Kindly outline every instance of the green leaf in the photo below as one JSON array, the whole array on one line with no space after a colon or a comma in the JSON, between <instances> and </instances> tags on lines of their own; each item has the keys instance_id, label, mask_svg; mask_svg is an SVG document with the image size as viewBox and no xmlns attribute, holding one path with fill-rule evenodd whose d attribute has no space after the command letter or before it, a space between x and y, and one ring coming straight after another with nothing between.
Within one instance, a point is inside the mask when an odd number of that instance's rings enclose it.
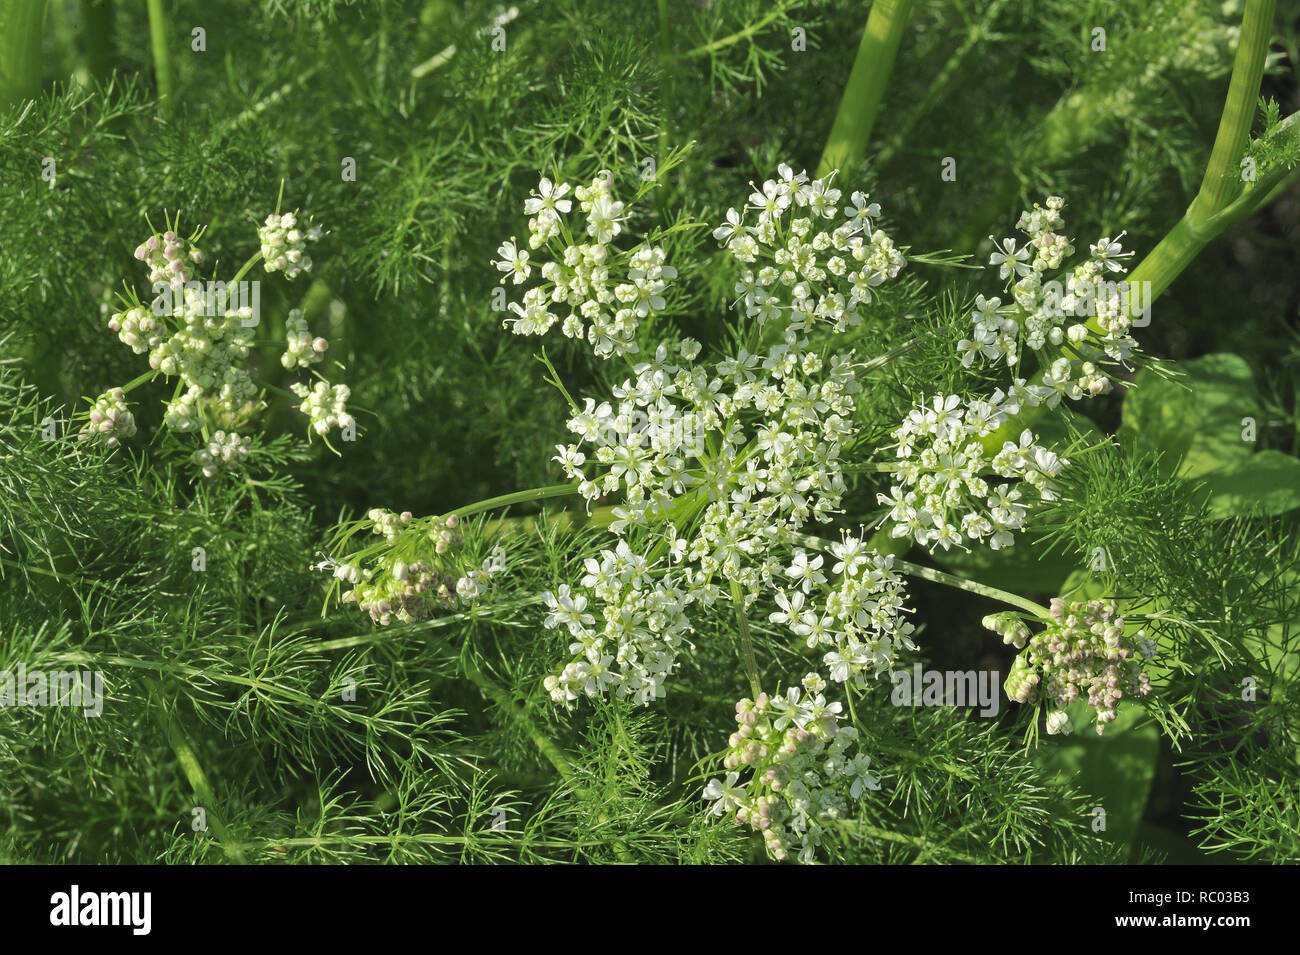
<instances>
[{"instance_id":1,"label":"green leaf","mask_svg":"<svg viewBox=\"0 0 1300 955\"><path fill-rule=\"evenodd\" d=\"M1135 448L1165 452L1167 466L1183 477L1197 477L1223 467L1227 463L1249 456L1254 445L1242 439L1244 417L1260 418L1261 413L1250 367L1239 355L1222 353L1178 363L1182 377L1174 382L1147 371L1140 373L1124 402L1120 438Z\"/></svg>"},{"instance_id":2,"label":"green leaf","mask_svg":"<svg viewBox=\"0 0 1300 955\"><path fill-rule=\"evenodd\" d=\"M1204 475L1203 482L1210 495L1209 500L1211 513L1216 517L1257 514L1278 515L1300 507L1300 460L1275 450L1267 449L1240 459L1234 459L1224 467Z\"/></svg>"},{"instance_id":3,"label":"green leaf","mask_svg":"<svg viewBox=\"0 0 1300 955\"><path fill-rule=\"evenodd\" d=\"M1075 786L1096 799L1105 812L1106 829L1100 834L1106 839L1131 848L1139 832L1154 778L1160 745L1157 724L1148 718L1142 707L1121 702L1117 719L1107 726L1104 735L1097 736L1086 703L1079 702L1068 707L1073 733L1057 740L1044 736L1039 753L1044 770L1055 773L1057 782ZM1088 816L1080 820L1080 825L1091 825L1094 817Z\"/></svg>"}]
</instances>

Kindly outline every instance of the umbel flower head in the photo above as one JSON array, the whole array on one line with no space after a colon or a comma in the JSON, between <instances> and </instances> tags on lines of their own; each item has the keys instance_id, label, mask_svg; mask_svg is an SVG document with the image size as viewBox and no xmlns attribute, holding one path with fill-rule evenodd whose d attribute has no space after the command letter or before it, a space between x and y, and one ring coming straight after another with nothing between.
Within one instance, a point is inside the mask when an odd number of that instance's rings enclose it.
<instances>
[{"instance_id":1,"label":"umbel flower head","mask_svg":"<svg viewBox=\"0 0 1300 955\"><path fill-rule=\"evenodd\" d=\"M1125 696L1146 696L1152 691L1149 678L1141 666L1141 659L1154 651L1149 641L1138 638L1131 644L1124 635L1124 620L1113 601L1065 601L1059 596L1051 600L1051 624L1029 639L1024 651L1018 656L1004 685L1009 699L1028 704L1043 699L1058 712L1081 698L1095 711L1096 733L1103 734L1105 725L1115 719L1119 702ZM1048 732L1061 732L1067 724L1062 716L1049 715Z\"/></svg>"},{"instance_id":2,"label":"umbel flower head","mask_svg":"<svg viewBox=\"0 0 1300 955\"><path fill-rule=\"evenodd\" d=\"M972 336L957 343L963 365L970 366L978 358L1017 367L1023 345L1037 353L1046 372L1043 382L1058 395L1076 399L1110 392L1113 383L1098 365L1125 361L1138 350L1130 331L1135 317L1150 308L1146 287L1124 282L1125 262L1133 254L1122 251L1121 236L1106 236L1089 246L1089 257L1068 273L1055 274L1076 249L1062 232L1064 199L1054 196L1024 212L1015 226L1027 237L1023 243L1010 236L996 243L989 264L997 269L1006 298L978 296L971 316Z\"/></svg>"},{"instance_id":3,"label":"umbel flower head","mask_svg":"<svg viewBox=\"0 0 1300 955\"><path fill-rule=\"evenodd\" d=\"M125 394L121 388L113 388L96 399L89 412L87 422L78 434L79 440L101 443L107 447L116 447L122 438L127 438L137 433L134 417L125 401Z\"/></svg>"},{"instance_id":4,"label":"umbel flower head","mask_svg":"<svg viewBox=\"0 0 1300 955\"><path fill-rule=\"evenodd\" d=\"M821 691L826 683L816 674L808 674L799 686L773 696L761 692L755 700L743 699L736 704L737 730L730 736L724 761L725 779L711 779L702 793L714 815L732 815L737 823L762 832L765 849L773 860L784 861L793 853L799 862L813 863L827 824L847 817L851 804L867 791L880 789L879 777L870 770L870 757L856 749L857 730L839 725L842 704L827 701Z\"/></svg>"},{"instance_id":5,"label":"umbel flower head","mask_svg":"<svg viewBox=\"0 0 1300 955\"><path fill-rule=\"evenodd\" d=\"M548 596L548 627L570 630L572 659L546 685L557 702L614 690L646 702L659 696L688 626L688 605L710 606L736 586L749 602L783 576L791 549L805 523L831 521L846 489L842 461L859 388L852 354L833 351L834 336L857 324L874 288L898 273L905 260L875 222L880 208L857 193L843 210L831 177L813 181L783 165L775 178L756 188L744 213L732 209L715 236L744 267L735 305L745 325L758 330L765 346L753 352L743 346L714 362L701 361L699 342L663 343L604 399L585 398L567 425L578 441L557 447L556 460L590 503L606 495L619 496L610 528L618 543L596 563L620 567L620 587L595 588L587 581L606 581L589 566L580 589L571 582ZM862 666L875 668L893 637L864 631L840 627L854 677Z\"/></svg>"},{"instance_id":6,"label":"umbel flower head","mask_svg":"<svg viewBox=\"0 0 1300 955\"><path fill-rule=\"evenodd\" d=\"M524 203L525 214L530 215L528 248L549 255L535 258L512 237L499 247L494 265L502 273L501 282L518 286L527 282L537 270L542 282L523 291L522 301L508 304L513 317L504 323L517 335L543 335L559 320L564 336L587 341L601 358L636 352L635 334L640 321L666 307L665 292L678 271L665 263L664 248L644 243L624 252L612 243L623 231L625 205L614 199L611 177L600 174L587 186L579 186L573 193L586 220L581 234L565 217L573 210L569 184L541 178L537 191ZM575 239L585 233L586 242Z\"/></svg>"},{"instance_id":7,"label":"umbel flower head","mask_svg":"<svg viewBox=\"0 0 1300 955\"><path fill-rule=\"evenodd\" d=\"M318 570L329 571L338 581L352 586L341 598L342 602L355 604L381 626L425 620L437 614L468 605L487 591L492 579L507 570L505 549L497 546L482 562L475 562L456 552L463 541L456 515L424 522L417 547L397 547L414 519L408 510L399 514L382 508L371 508L363 524L375 535L383 538L386 546L376 554L368 547L358 554L339 560L327 558L314 566Z\"/></svg>"},{"instance_id":8,"label":"umbel flower head","mask_svg":"<svg viewBox=\"0 0 1300 955\"><path fill-rule=\"evenodd\" d=\"M1008 395L999 389L990 398L964 401L955 395L938 395L913 410L892 435L897 442L895 481L889 495L878 494L879 502L890 507L886 520L893 523L891 537L911 537L922 546L962 547L963 539L985 542L994 550L1013 545L1015 532L1024 527L1029 508L1034 502L1056 499L1055 479L1068 462L1037 443L1032 431L1023 429L1019 442L1006 441L1000 451L990 452L982 441L1023 407L1036 405L1052 392L1017 379Z\"/></svg>"},{"instance_id":9,"label":"umbel flower head","mask_svg":"<svg viewBox=\"0 0 1300 955\"><path fill-rule=\"evenodd\" d=\"M206 258L194 244L204 231L200 227L188 240L178 236L179 222L169 219L167 231L149 236L135 249L135 257L146 264L156 297L146 306L129 286L121 298L123 309L110 315L107 325L136 354L148 353L149 366L163 377L181 379L163 414L163 426L181 432L214 432L218 436L192 456L207 478L249 455L251 441L237 432L259 409L261 389L250 374L248 363L260 318L253 306L260 302L260 293L245 295L244 283L198 282L198 270ZM268 271L283 271L290 277L310 268L310 259L301 253L305 243L320 237L319 228L302 229L295 214L271 215L259 233ZM347 388L320 382L310 391L300 384L293 385L310 420L309 433L325 434L333 427L346 428L355 422L346 410ZM287 320L286 350L280 361L288 370L320 362L329 343L312 335L301 310L293 310ZM125 436L132 419L120 417L125 409L102 397L92 412L102 422L114 411L107 433Z\"/></svg>"},{"instance_id":10,"label":"umbel flower head","mask_svg":"<svg viewBox=\"0 0 1300 955\"><path fill-rule=\"evenodd\" d=\"M828 677L835 683L851 682L862 688L892 666L900 649L916 650L913 625L902 618L906 593L902 579L893 571L893 555L881 555L869 548L863 537L846 535L830 548L835 563L827 565L821 555L811 557L799 548L783 576L794 584L791 590L777 589L774 599L779 609L769 615L770 622L785 626L811 649L826 649L823 659ZM822 596L820 585L828 580L823 569L838 577L837 584Z\"/></svg>"}]
</instances>

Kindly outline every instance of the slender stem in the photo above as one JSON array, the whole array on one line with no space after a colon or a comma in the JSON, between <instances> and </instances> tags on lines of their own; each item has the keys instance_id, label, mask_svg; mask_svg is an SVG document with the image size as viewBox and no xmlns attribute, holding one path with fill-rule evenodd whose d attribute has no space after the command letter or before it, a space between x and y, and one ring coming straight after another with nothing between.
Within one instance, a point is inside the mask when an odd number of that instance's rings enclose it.
<instances>
[{"instance_id":1,"label":"slender stem","mask_svg":"<svg viewBox=\"0 0 1300 955\"><path fill-rule=\"evenodd\" d=\"M172 110L173 78L170 51L167 34L168 23L163 10L162 0L147 0L148 15L152 50L160 108L164 117L170 117Z\"/></svg>"},{"instance_id":2,"label":"slender stem","mask_svg":"<svg viewBox=\"0 0 1300 955\"><path fill-rule=\"evenodd\" d=\"M248 259L231 280L229 284L234 285L243 279L243 278L256 263L262 259L262 253L259 251Z\"/></svg>"},{"instance_id":3,"label":"slender stem","mask_svg":"<svg viewBox=\"0 0 1300 955\"><path fill-rule=\"evenodd\" d=\"M1051 617L1049 608L1021 596L971 580L897 558L893 562L894 568L905 574L993 599L1032 613L1036 616L1045 619ZM806 546L829 553L834 542L811 535L800 535L799 540Z\"/></svg>"},{"instance_id":4,"label":"slender stem","mask_svg":"<svg viewBox=\"0 0 1300 955\"><path fill-rule=\"evenodd\" d=\"M775 21L800 1L798 0L783 0L761 19L753 24L737 32L681 54L683 58L692 58L713 53L757 34L769 24Z\"/></svg>"},{"instance_id":5,"label":"slender stem","mask_svg":"<svg viewBox=\"0 0 1300 955\"><path fill-rule=\"evenodd\" d=\"M527 707L514 699L484 674L472 660L465 658L462 662L468 678L476 685L520 726L575 793L583 796L583 789L577 781L570 761L560 748L540 731L527 712Z\"/></svg>"},{"instance_id":6,"label":"slender stem","mask_svg":"<svg viewBox=\"0 0 1300 955\"><path fill-rule=\"evenodd\" d=\"M744 654L747 674L751 686L752 698L756 699L762 691L747 617L745 613L743 594L737 582L733 580L730 584L731 597L736 611L738 626Z\"/></svg>"},{"instance_id":7,"label":"slender stem","mask_svg":"<svg viewBox=\"0 0 1300 955\"><path fill-rule=\"evenodd\" d=\"M817 170L818 178L864 157L870 137L914 0L874 0L855 60Z\"/></svg>"},{"instance_id":8,"label":"slender stem","mask_svg":"<svg viewBox=\"0 0 1300 955\"><path fill-rule=\"evenodd\" d=\"M209 821L228 860L241 865L246 861L241 848L230 839L230 835L217 811L216 798L189 739L172 707L160 707L157 712L157 720L164 731L207 821ZM146 682L155 690L160 690L159 684L151 678L146 678Z\"/></svg>"},{"instance_id":9,"label":"slender stem","mask_svg":"<svg viewBox=\"0 0 1300 955\"><path fill-rule=\"evenodd\" d=\"M1049 608L1021 596L974 581L901 559L895 558L894 567L904 573L933 582L990 598L1027 611L1042 619L1050 618Z\"/></svg>"},{"instance_id":10,"label":"slender stem","mask_svg":"<svg viewBox=\"0 0 1300 955\"><path fill-rule=\"evenodd\" d=\"M128 393L137 387L156 378L161 372L156 369L152 369L139 375L121 388L124 393Z\"/></svg>"},{"instance_id":11,"label":"slender stem","mask_svg":"<svg viewBox=\"0 0 1300 955\"><path fill-rule=\"evenodd\" d=\"M455 516L459 518L467 517L488 510L520 503L567 496L579 493L579 482L566 483L514 492L485 500L450 511L445 517Z\"/></svg>"}]
</instances>

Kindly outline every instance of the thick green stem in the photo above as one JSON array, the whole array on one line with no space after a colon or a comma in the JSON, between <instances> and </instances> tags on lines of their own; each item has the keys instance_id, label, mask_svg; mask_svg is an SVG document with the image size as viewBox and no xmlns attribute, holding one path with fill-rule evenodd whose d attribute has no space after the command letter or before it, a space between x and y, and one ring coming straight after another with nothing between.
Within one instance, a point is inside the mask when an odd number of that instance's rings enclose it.
<instances>
[{"instance_id":1,"label":"thick green stem","mask_svg":"<svg viewBox=\"0 0 1300 955\"><path fill-rule=\"evenodd\" d=\"M162 116L167 117L171 116L173 105L173 80L171 54L167 36L168 22L163 10L162 0L148 0L147 4L153 60L155 69L157 90Z\"/></svg>"},{"instance_id":2,"label":"thick green stem","mask_svg":"<svg viewBox=\"0 0 1300 955\"><path fill-rule=\"evenodd\" d=\"M6 107L18 101L34 98L41 92L41 58L46 0L0 0L0 107Z\"/></svg>"},{"instance_id":3,"label":"thick green stem","mask_svg":"<svg viewBox=\"0 0 1300 955\"><path fill-rule=\"evenodd\" d=\"M819 178L865 157L870 137L914 0L877 0L872 5L855 60L816 173Z\"/></svg>"},{"instance_id":4,"label":"thick green stem","mask_svg":"<svg viewBox=\"0 0 1300 955\"><path fill-rule=\"evenodd\" d=\"M735 607L738 626L744 654L746 670L754 700L762 692L749 625L744 606L744 597L739 586L735 581L730 581L730 588L732 600Z\"/></svg>"},{"instance_id":5,"label":"thick green stem","mask_svg":"<svg viewBox=\"0 0 1300 955\"><path fill-rule=\"evenodd\" d=\"M1235 202L1243 193L1241 160L1245 155L1257 102L1273 24L1275 0L1247 0L1228 91L1211 155L1200 188L1180 221L1137 266L1127 279L1131 282L1151 282L1152 298L1165 290L1207 244L1253 208L1235 207ZM1270 188L1255 188L1250 193L1267 196ZM1095 318L1087 324L1094 328Z\"/></svg>"}]
</instances>

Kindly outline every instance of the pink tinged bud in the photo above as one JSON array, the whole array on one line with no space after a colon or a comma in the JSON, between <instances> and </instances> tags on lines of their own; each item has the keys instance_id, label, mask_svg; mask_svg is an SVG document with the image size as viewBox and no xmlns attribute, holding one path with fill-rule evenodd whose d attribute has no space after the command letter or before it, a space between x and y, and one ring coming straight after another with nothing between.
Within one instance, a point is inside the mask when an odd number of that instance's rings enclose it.
<instances>
[{"instance_id":1,"label":"pink tinged bud","mask_svg":"<svg viewBox=\"0 0 1300 955\"><path fill-rule=\"evenodd\" d=\"M453 514L447 518L445 523L448 528L453 528L459 525L459 520L457 515Z\"/></svg>"},{"instance_id":2,"label":"pink tinged bud","mask_svg":"<svg viewBox=\"0 0 1300 955\"><path fill-rule=\"evenodd\" d=\"M148 238L144 244L149 251L156 251L160 245L158 237L154 235Z\"/></svg>"},{"instance_id":3,"label":"pink tinged bud","mask_svg":"<svg viewBox=\"0 0 1300 955\"><path fill-rule=\"evenodd\" d=\"M328 348L328 343L324 338L318 337L312 341L312 349L319 354L324 354Z\"/></svg>"},{"instance_id":4,"label":"pink tinged bud","mask_svg":"<svg viewBox=\"0 0 1300 955\"><path fill-rule=\"evenodd\" d=\"M144 261L147 251L145 246L142 244L134 250L134 257L138 260Z\"/></svg>"},{"instance_id":5,"label":"pink tinged bud","mask_svg":"<svg viewBox=\"0 0 1300 955\"><path fill-rule=\"evenodd\" d=\"M163 239L169 243L175 242L176 238L176 234L172 231L168 231L162 234Z\"/></svg>"}]
</instances>

